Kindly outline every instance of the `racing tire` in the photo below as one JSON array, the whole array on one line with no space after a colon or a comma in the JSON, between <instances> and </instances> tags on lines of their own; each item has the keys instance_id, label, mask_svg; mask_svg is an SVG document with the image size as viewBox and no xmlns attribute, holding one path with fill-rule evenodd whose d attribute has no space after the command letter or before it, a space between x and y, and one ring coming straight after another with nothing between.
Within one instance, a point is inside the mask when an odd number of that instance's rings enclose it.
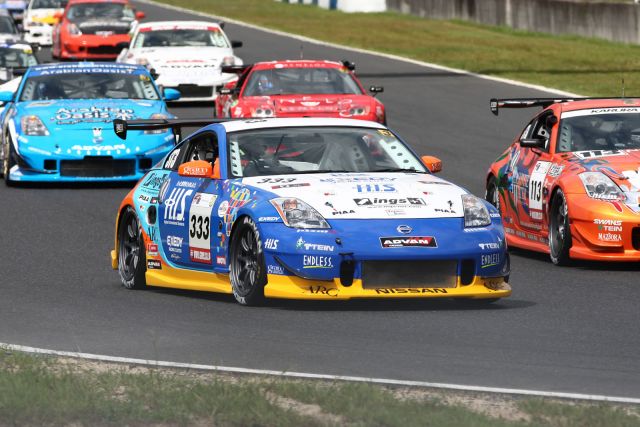
<instances>
[{"instance_id":1,"label":"racing tire","mask_svg":"<svg viewBox=\"0 0 640 427\"><path fill-rule=\"evenodd\" d=\"M264 304L264 288L267 282L267 277L263 251L261 245L260 234L254 221L250 217L246 216L240 219L240 223L232 236L230 246L230 278L233 294L237 302L243 305L252 306Z\"/></svg>"},{"instance_id":2,"label":"racing tire","mask_svg":"<svg viewBox=\"0 0 640 427\"><path fill-rule=\"evenodd\" d=\"M2 163L2 175L7 186L14 186L15 182L10 179L10 171L16 163L15 160L15 150L11 141L9 137L7 137L3 149L5 157Z\"/></svg>"},{"instance_id":3,"label":"racing tire","mask_svg":"<svg viewBox=\"0 0 640 427\"><path fill-rule=\"evenodd\" d=\"M551 204L549 227L549 250L551 261L557 265L566 265L570 263L570 258L569 254L572 243L567 204L566 199L561 189L558 189L554 195Z\"/></svg>"},{"instance_id":4,"label":"racing tire","mask_svg":"<svg viewBox=\"0 0 640 427\"><path fill-rule=\"evenodd\" d=\"M146 288L146 280L145 276L146 268L146 256L144 244L144 240L142 236L140 223L137 215L134 209L129 206L125 210L121 218L118 230L118 270L122 284L125 288L134 290Z\"/></svg>"},{"instance_id":5,"label":"racing tire","mask_svg":"<svg viewBox=\"0 0 640 427\"><path fill-rule=\"evenodd\" d=\"M500 201L496 178L492 175L487 182L485 195L485 199L500 211Z\"/></svg>"}]
</instances>

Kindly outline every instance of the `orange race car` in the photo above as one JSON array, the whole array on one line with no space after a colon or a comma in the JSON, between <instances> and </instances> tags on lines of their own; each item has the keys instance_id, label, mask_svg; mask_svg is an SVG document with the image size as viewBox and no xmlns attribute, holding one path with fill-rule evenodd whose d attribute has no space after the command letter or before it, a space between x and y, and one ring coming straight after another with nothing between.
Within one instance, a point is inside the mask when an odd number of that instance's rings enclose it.
<instances>
[{"instance_id":1,"label":"orange race car","mask_svg":"<svg viewBox=\"0 0 640 427\"><path fill-rule=\"evenodd\" d=\"M572 258L579 259L619 261L640 261L640 99L573 98L569 99L492 99L490 103L492 112L497 115L500 108L543 107L542 111L528 123L522 132L491 166L486 179L486 199L500 209L508 245L548 253L555 264L567 264Z\"/></svg>"},{"instance_id":2,"label":"orange race car","mask_svg":"<svg viewBox=\"0 0 640 427\"><path fill-rule=\"evenodd\" d=\"M69 0L64 12L55 15L59 21L53 30L53 43L52 54L53 58L78 60L97 59L115 59L123 48L128 46L130 39L130 32L137 22L145 16L143 12L137 12L133 9L128 0Z\"/></svg>"}]
</instances>

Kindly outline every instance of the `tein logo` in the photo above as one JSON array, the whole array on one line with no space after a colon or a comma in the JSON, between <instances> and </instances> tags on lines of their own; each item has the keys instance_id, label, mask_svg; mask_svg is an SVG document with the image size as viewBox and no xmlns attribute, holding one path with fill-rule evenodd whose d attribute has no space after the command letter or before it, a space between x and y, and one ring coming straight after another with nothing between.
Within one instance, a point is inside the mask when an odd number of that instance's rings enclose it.
<instances>
[{"instance_id":1,"label":"tein logo","mask_svg":"<svg viewBox=\"0 0 640 427\"><path fill-rule=\"evenodd\" d=\"M436 238L432 236L398 236L396 237L380 237L380 243L383 248L412 247L428 247L437 248Z\"/></svg>"}]
</instances>

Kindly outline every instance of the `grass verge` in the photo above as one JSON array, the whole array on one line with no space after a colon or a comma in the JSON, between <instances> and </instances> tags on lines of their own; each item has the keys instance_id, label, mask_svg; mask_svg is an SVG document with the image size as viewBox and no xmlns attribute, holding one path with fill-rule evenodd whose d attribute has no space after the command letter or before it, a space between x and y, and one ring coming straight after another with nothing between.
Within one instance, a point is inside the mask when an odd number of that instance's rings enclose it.
<instances>
[{"instance_id":1,"label":"grass verge","mask_svg":"<svg viewBox=\"0 0 640 427\"><path fill-rule=\"evenodd\" d=\"M352 14L322 9L314 6L286 4L270 0L158 0L164 3L236 19L265 27L303 35L325 41L383 52L493 76L512 79L591 96L621 96L624 78L626 95L640 96L640 46L574 36L554 36L545 34L516 31L502 27L494 27L456 21L438 21L394 13ZM296 58L299 52L291 52L291 57Z\"/></svg>"},{"instance_id":2,"label":"grass verge","mask_svg":"<svg viewBox=\"0 0 640 427\"><path fill-rule=\"evenodd\" d=\"M75 359L37 356L0 350L0 425L65 425L84 426L139 425L292 426L422 426L426 425L449 426L640 426L640 411L639 407L577 402L523 399L507 396L487 395L422 389L392 388L366 384L320 382L161 369L94 362Z\"/></svg>"}]
</instances>

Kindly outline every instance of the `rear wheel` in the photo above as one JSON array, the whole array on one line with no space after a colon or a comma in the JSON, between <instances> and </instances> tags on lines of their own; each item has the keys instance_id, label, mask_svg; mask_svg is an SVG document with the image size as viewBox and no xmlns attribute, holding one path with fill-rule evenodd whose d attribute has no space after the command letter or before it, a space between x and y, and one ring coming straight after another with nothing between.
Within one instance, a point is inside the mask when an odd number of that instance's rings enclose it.
<instances>
[{"instance_id":1,"label":"rear wheel","mask_svg":"<svg viewBox=\"0 0 640 427\"><path fill-rule=\"evenodd\" d=\"M486 188L485 199L494 206L500 211L500 203L499 192L497 186L497 180L493 175L488 179Z\"/></svg>"},{"instance_id":2,"label":"rear wheel","mask_svg":"<svg viewBox=\"0 0 640 427\"><path fill-rule=\"evenodd\" d=\"M261 247L258 229L252 219L248 217L243 217L239 226L234 232L231 242L230 249L230 277L233 294L237 301L243 305L258 305L264 302L264 287L267 282L267 278L263 252Z\"/></svg>"},{"instance_id":3,"label":"rear wheel","mask_svg":"<svg viewBox=\"0 0 640 427\"><path fill-rule=\"evenodd\" d=\"M134 209L130 207L127 207L121 218L118 233L118 269L123 286L128 289L142 289L146 287L146 281L145 277L146 267L145 262L146 258L143 238L139 221Z\"/></svg>"},{"instance_id":4,"label":"rear wheel","mask_svg":"<svg viewBox=\"0 0 640 427\"><path fill-rule=\"evenodd\" d=\"M568 209L565 197L561 189L558 189L553 198L551 204L549 228L549 241L550 257L552 262L557 265L567 265L570 261L569 252L572 244L572 240L569 223Z\"/></svg>"}]
</instances>

